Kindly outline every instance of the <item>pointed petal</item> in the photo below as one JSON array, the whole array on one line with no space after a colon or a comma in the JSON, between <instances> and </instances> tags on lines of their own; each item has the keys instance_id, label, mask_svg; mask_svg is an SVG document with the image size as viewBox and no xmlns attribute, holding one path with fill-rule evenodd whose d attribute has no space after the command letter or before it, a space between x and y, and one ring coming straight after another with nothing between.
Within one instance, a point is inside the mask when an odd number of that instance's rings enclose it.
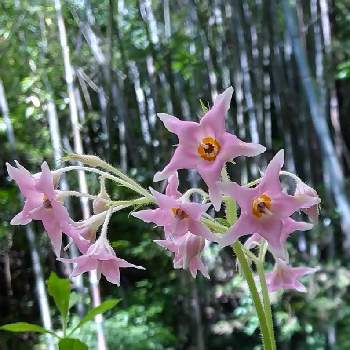
<instances>
[{"instance_id":1,"label":"pointed petal","mask_svg":"<svg viewBox=\"0 0 350 350\"><path fill-rule=\"evenodd\" d=\"M233 92L233 88L229 87L221 94L216 97L213 107L204 115L200 122L200 126L202 130L206 130L210 134L214 133L213 136L217 137L225 131L225 121L226 113L230 107L230 103L232 96Z\"/></svg>"},{"instance_id":2,"label":"pointed petal","mask_svg":"<svg viewBox=\"0 0 350 350\"><path fill-rule=\"evenodd\" d=\"M162 226L171 224L173 222L173 218L169 210L167 210L158 208L153 210L151 209L141 210L136 212L132 212L131 215L147 223L151 223L151 222L157 225L158 226Z\"/></svg>"},{"instance_id":3,"label":"pointed petal","mask_svg":"<svg viewBox=\"0 0 350 350\"><path fill-rule=\"evenodd\" d=\"M25 225L31 222L33 220L23 211L22 211L19 213L14 217L12 219L10 222L11 225Z\"/></svg>"},{"instance_id":4,"label":"pointed petal","mask_svg":"<svg viewBox=\"0 0 350 350\"><path fill-rule=\"evenodd\" d=\"M26 197L28 193L28 191L33 191L35 187L35 180L32 175L28 170L23 167L19 168L21 169L12 166L8 163L6 163L7 169L7 171L11 179L13 179L17 184L22 194Z\"/></svg>"},{"instance_id":5,"label":"pointed petal","mask_svg":"<svg viewBox=\"0 0 350 350\"><path fill-rule=\"evenodd\" d=\"M108 282L115 284L120 285L120 272L119 267L117 262L112 260L106 260L108 261L103 261L101 264L101 272L105 277Z\"/></svg>"},{"instance_id":6,"label":"pointed petal","mask_svg":"<svg viewBox=\"0 0 350 350\"><path fill-rule=\"evenodd\" d=\"M258 232L257 227L257 226L253 220L252 220L247 216L243 214L239 218L235 224L225 233L219 241L219 245L221 248L226 246L231 245L240 237L245 235L252 234Z\"/></svg>"},{"instance_id":7,"label":"pointed petal","mask_svg":"<svg viewBox=\"0 0 350 350\"><path fill-rule=\"evenodd\" d=\"M71 276L75 277L89 271L92 271L96 269L98 265L98 261L94 258L86 255L82 255L75 260L76 265L73 270Z\"/></svg>"},{"instance_id":8,"label":"pointed petal","mask_svg":"<svg viewBox=\"0 0 350 350\"><path fill-rule=\"evenodd\" d=\"M174 175L177 170L182 169L193 169L196 165L199 160L200 159L196 153L198 148L192 148L186 147L180 144L176 149L170 161L161 172L157 172L154 176L153 182L157 182L166 179L172 175Z\"/></svg>"},{"instance_id":9,"label":"pointed petal","mask_svg":"<svg viewBox=\"0 0 350 350\"><path fill-rule=\"evenodd\" d=\"M248 143L241 140L236 136L226 132L222 138L222 147L219 156L226 161L230 161L234 158L241 156L246 156L251 157L256 156L266 151L266 147L259 144L252 143Z\"/></svg>"},{"instance_id":10,"label":"pointed petal","mask_svg":"<svg viewBox=\"0 0 350 350\"><path fill-rule=\"evenodd\" d=\"M250 188L238 185L237 183L233 182L224 182L220 184L223 193L232 197L238 204L241 209L248 213L250 213L252 209L252 202L254 198L258 195L258 192L256 188Z\"/></svg>"},{"instance_id":11,"label":"pointed petal","mask_svg":"<svg viewBox=\"0 0 350 350\"><path fill-rule=\"evenodd\" d=\"M268 191L269 195L277 194L281 192L281 186L279 178L279 173L284 163L284 150L282 149L276 154L267 167L262 179L258 186L262 192Z\"/></svg>"},{"instance_id":12,"label":"pointed petal","mask_svg":"<svg viewBox=\"0 0 350 350\"><path fill-rule=\"evenodd\" d=\"M281 237L282 242L285 242L288 238L290 234L296 231L304 231L309 230L313 228L313 224L305 222L298 222L290 218L288 218L283 220L282 234Z\"/></svg>"},{"instance_id":13,"label":"pointed petal","mask_svg":"<svg viewBox=\"0 0 350 350\"><path fill-rule=\"evenodd\" d=\"M59 257L61 252L62 240L62 232L61 228L57 222L56 220L55 220L50 216L43 218L43 224L46 231L49 237L54 251L57 257Z\"/></svg>"},{"instance_id":14,"label":"pointed petal","mask_svg":"<svg viewBox=\"0 0 350 350\"><path fill-rule=\"evenodd\" d=\"M178 198L182 195L181 194L178 190L179 182L178 174L177 172L173 175L172 175L168 178L168 182L165 193L166 195L171 197Z\"/></svg>"},{"instance_id":15,"label":"pointed petal","mask_svg":"<svg viewBox=\"0 0 350 350\"><path fill-rule=\"evenodd\" d=\"M189 121L184 121L172 116L165 113L158 113L157 115L164 125L170 132L174 133L178 136L180 144L192 146L198 144L198 140L195 139L198 133L199 128L199 124L195 122Z\"/></svg>"},{"instance_id":16,"label":"pointed petal","mask_svg":"<svg viewBox=\"0 0 350 350\"><path fill-rule=\"evenodd\" d=\"M42 166L41 167L42 171L40 175L40 177L36 185L36 189L41 192L46 194L47 196L50 200L55 198L55 194L53 181L53 177L52 173L49 168L47 162L43 162Z\"/></svg>"}]
</instances>

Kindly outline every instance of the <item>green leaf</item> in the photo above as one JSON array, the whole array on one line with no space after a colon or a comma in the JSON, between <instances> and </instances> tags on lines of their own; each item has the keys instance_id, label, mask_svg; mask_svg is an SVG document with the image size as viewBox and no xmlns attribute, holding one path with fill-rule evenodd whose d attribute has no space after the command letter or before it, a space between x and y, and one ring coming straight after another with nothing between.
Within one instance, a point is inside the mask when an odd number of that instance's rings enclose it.
<instances>
[{"instance_id":1,"label":"green leaf","mask_svg":"<svg viewBox=\"0 0 350 350\"><path fill-rule=\"evenodd\" d=\"M23 332L28 332L47 333L51 333L52 335L52 332L38 325L33 324L24 322L18 322L16 323L6 324L0 327L0 330L4 330L6 331L22 333Z\"/></svg>"},{"instance_id":2,"label":"green leaf","mask_svg":"<svg viewBox=\"0 0 350 350\"><path fill-rule=\"evenodd\" d=\"M79 323L70 333L71 334L76 330L82 326L84 324L94 319L95 316L99 314L103 313L111 309L115 306L116 306L119 301L120 300L114 299L110 299L103 302L103 303L96 307L88 311L87 314L83 317Z\"/></svg>"},{"instance_id":3,"label":"green leaf","mask_svg":"<svg viewBox=\"0 0 350 350\"><path fill-rule=\"evenodd\" d=\"M57 276L54 272L51 272L50 276L47 282L48 290L49 295L53 297L54 301L62 316L65 328L69 307L70 293L71 290L70 287L70 283L68 279L62 279Z\"/></svg>"},{"instance_id":4,"label":"green leaf","mask_svg":"<svg viewBox=\"0 0 350 350\"><path fill-rule=\"evenodd\" d=\"M68 338L64 338L60 340L58 346L59 346L59 350L88 350L88 346L84 343L77 339Z\"/></svg>"}]
</instances>

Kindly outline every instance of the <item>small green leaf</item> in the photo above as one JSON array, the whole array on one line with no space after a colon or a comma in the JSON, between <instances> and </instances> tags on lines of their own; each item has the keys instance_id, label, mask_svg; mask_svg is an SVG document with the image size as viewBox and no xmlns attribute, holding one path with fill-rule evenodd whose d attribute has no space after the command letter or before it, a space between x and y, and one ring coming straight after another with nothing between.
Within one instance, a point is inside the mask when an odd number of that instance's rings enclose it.
<instances>
[{"instance_id":1,"label":"small green leaf","mask_svg":"<svg viewBox=\"0 0 350 350\"><path fill-rule=\"evenodd\" d=\"M103 313L113 308L120 301L116 299L110 299L103 302L103 303L96 307L88 311L86 315L83 317L79 323L70 333L71 334L80 327L87 322L93 320L96 315Z\"/></svg>"},{"instance_id":2,"label":"small green leaf","mask_svg":"<svg viewBox=\"0 0 350 350\"><path fill-rule=\"evenodd\" d=\"M207 113L209 109L208 108L204 103L202 100L203 99L198 100L200 101L200 104L203 112L206 113Z\"/></svg>"},{"instance_id":3,"label":"small green leaf","mask_svg":"<svg viewBox=\"0 0 350 350\"><path fill-rule=\"evenodd\" d=\"M62 279L58 277L55 273L51 272L50 276L47 282L48 290L49 295L53 297L54 301L62 316L64 323L66 323L69 308L70 292L70 283L68 279Z\"/></svg>"},{"instance_id":4,"label":"small green leaf","mask_svg":"<svg viewBox=\"0 0 350 350\"><path fill-rule=\"evenodd\" d=\"M68 338L64 338L59 341L59 350L88 350L88 346L84 343L77 339Z\"/></svg>"},{"instance_id":5,"label":"small green leaf","mask_svg":"<svg viewBox=\"0 0 350 350\"><path fill-rule=\"evenodd\" d=\"M0 330L3 330L13 332L20 332L18 333L27 332L48 333L52 333L52 332L38 325L33 324L24 322L18 322L16 323L6 324L0 327Z\"/></svg>"}]
</instances>

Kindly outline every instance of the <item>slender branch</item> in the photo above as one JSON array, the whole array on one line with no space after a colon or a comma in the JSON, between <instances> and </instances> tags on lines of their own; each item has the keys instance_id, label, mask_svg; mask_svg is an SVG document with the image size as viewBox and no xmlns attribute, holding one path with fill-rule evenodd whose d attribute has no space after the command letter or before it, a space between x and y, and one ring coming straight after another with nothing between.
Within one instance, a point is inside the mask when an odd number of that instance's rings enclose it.
<instances>
[{"instance_id":1,"label":"slender branch","mask_svg":"<svg viewBox=\"0 0 350 350\"><path fill-rule=\"evenodd\" d=\"M261 302L260 298L254 279L252 271L247 260L243 251L241 243L237 240L232 247L235 254L236 255L241 267L241 270L247 282L257 313L259 321L262 338L263 342L264 350L274 350L272 343L272 339L270 333L263 306Z\"/></svg>"},{"instance_id":2,"label":"slender branch","mask_svg":"<svg viewBox=\"0 0 350 350\"><path fill-rule=\"evenodd\" d=\"M271 338L272 348L274 350L276 349L276 343L273 326L273 320L269 295L265 274L264 267L264 263L266 251L266 242L260 247L259 258L256 264L257 270L261 287L264 308L268 326Z\"/></svg>"},{"instance_id":3,"label":"slender branch","mask_svg":"<svg viewBox=\"0 0 350 350\"><path fill-rule=\"evenodd\" d=\"M82 171L86 171L101 175L125 187L126 187L151 199L153 199L152 195L145 189L143 188L139 185L137 187L126 181L110 174L101 170L93 168L82 166L69 166L67 167L61 168L54 171L54 174L59 174L75 170Z\"/></svg>"}]
</instances>

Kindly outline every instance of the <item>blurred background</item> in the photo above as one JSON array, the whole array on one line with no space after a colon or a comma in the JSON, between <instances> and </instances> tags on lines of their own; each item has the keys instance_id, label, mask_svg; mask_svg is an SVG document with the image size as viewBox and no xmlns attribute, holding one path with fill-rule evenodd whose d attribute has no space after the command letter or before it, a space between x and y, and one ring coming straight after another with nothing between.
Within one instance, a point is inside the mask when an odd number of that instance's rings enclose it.
<instances>
[{"instance_id":1,"label":"blurred background","mask_svg":"<svg viewBox=\"0 0 350 350\"><path fill-rule=\"evenodd\" d=\"M287 291L273 297L275 326L280 350L350 349L350 269L350 209L348 196L350 161L349 89L350 85L350 2L346 0L162 0L0 0L0 324L25 321L57 327L59 321L51 299L46 294L45 281L52 270L65 277L71 272L56 260L42 226L37 223L26 227L10 226L9 221L21 208L17 187L7 176L5 162L17 159L32 172L37 172L42 161L47 160L52 168L58 167L65 152L82 152L97 155L126 171L145 186L151 186L154 172L163 168L170 158L176 138L166 130L156 117L156 112L166 112L187 120L197 120L202 113L200 101L210 107L214 97L231 84L235 89L227 121L228 129L244 140L258 142L267 147L267 153L254 159L240 159L230 169L233 179L245 183L257 177L278 149L286 149L286 168L317 189L322 199L321 218L312 231L293 235L288 244L293 265L321 266L320 272L307 278L308 294ZM232 252L229 247L219 252L215 244L206 246L204 257L212 279L192 279L187 271L173 270L171 256L151 241L161 236L161 231L128 217L127 211L113 217L109 237L119 256L146 267L146 271L123 269L121 287L117 288L102 279L99 286L87 275L72 282L79 302L73 310L76 316L83 314L88 304L112 297L122 299L117 307L107 315L103 323L97 322L84 327L79 335L96 350L97 330L110 349L146 350L181 349L259 349L258 321L246 286L238 274ZM0 349L49 349L45 339L34 335L15 335L0 333ZM78 177L71 175L62 180L62 187L96 193L99 189L95 176ZM91 210L86 203L72 200L69 204L73 218L79 220ZM192 185L203 185L194 172L181 172L181 191ZM131 194L111 184L109 188L114 198L124 198ZM269 259L267 269L273 268Z\"/></svg>"}]
</instances>

